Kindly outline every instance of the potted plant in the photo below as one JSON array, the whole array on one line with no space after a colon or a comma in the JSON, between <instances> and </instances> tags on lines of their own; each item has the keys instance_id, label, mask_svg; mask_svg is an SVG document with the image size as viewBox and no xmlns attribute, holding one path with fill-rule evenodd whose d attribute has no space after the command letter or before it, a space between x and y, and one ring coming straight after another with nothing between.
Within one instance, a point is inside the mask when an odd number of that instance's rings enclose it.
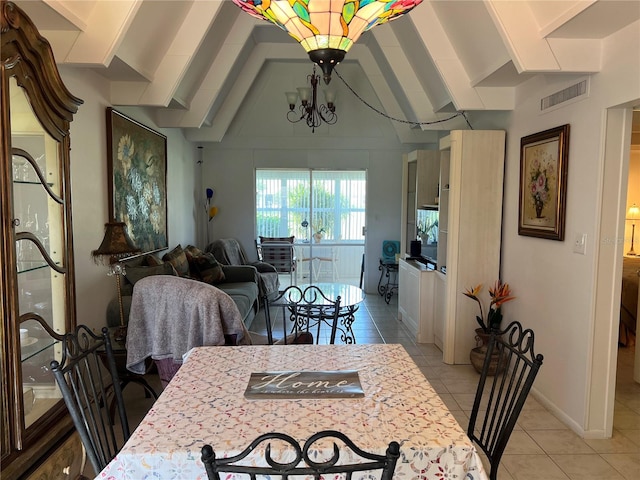
<instances>
[{"instance_id":1,"label":"potted plant","mask_svg":"<svg viewBox=\"0 0 640 480\"><path fill-rule=\"evenodd\" d=\"M323 237L325 230L324 228L321 227L314 230L313 236L315 243L320 243L320 242Z\"/></svg>"},{"instance_id":2,"label":"potted plant","mask_svg":"<svg viewBox=\"0 0 640 480\"><path fill-rule=\"evenodd\" d=\"M432 230L438 226L438 221L436 218L433 222L429 222L425 221L426 222L419 221L417 224L417 233L419 237L423 244L427 244L429 237L431 234Z\"/></svg>"},{"instance_id":3,"label":"potted plant","mask_svg":"<svg viewBox=\"0 0 640 480\"><path fill-rule=\"evenodd\" d=\"M479 304L480 315L475 317L480 327L475 330L476 334L476 339L481 343L473 348L470 354L471 362L476 370L480 372L483 364L489 338L492 331L499 331L501 327L502 316L501 307L505 303L515 299L511 294L511 290L508 284L501 281L497 280L492 288L488 288L490 299L486 320L484 314L483 305L479 297L482 287L482 283L462 293L475 301ZM498 352L493 352L496 359L496 365L493 372L497 369L497 360Z\"/></svg>"}]
</instances>

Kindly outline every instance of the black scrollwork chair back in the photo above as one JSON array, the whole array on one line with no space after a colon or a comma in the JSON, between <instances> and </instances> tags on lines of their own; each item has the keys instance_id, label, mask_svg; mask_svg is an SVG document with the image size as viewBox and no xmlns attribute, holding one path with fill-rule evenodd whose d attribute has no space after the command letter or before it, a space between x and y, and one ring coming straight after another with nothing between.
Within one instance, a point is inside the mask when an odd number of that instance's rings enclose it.
<instances>
[{"instance_id":1,"label":"black scrollwork chair back","mask_svg":"<svg viewBox=\"0 0 640 480\"><path fill-rule=\"evenodd\" d=\"M63 350L60 362L55 360L51 362L51 368L79 435L96 474L103 470L130 436L129 427L113 352L107 328L102 328L102 335L95 335L87 326L79 325L75 330L64 335L62 340ZM110 407L114 401L118 414L118 423Z\"/></svg>"},{"instance_id":2,"label":"black scrollwork chair back","mask_svg":"<svg viewBox=\"0 0 640 480\"><path fill-rule=\"evenodd\" d=\"M289 328L295 337L304 332L312 334L315 338L315 343L319 342L321 329L323 325L330 329L329 343L334 344L338 327L341 297L339 296L334 299L328 298L318 286L311 285L302 290L299 286L292 285L275 295L268 295L263 298L265 317L269 344L273 344L272 322L275 320L272 316L278 317L282 314L285 345Z\"/></svg>"},{"instance_id":3,"label":"black scrollwork chair back","mask_svg":"<svg viewBox=\"0 0 640 480\"><path fill-rule=\"evenodd\" d=\"M477 443L487 456L491 465L490 480L496 480L500 460L543 360L543 356L534 354L534 332L530 329L524 329L519 322L514 321L504 331L492 333L489 343L473 406L467 433L470 438Z\"/></svg>"},{"instance_id":4,"label":"black scrollwork chair back","mask_svg":"<svg viewBox=\"0 0 640 480\"><path fill-rule=\"evenodd\" d=\"M366 471L372 474L366 478L376 478L373 473L380 470L380 480L391 480L399 455L399 444L394 441L390 442L384 456L362 450L344 434L337 431L327 430L315 434L308 439L301 448L298 442L289 435L276 432L260 435L244 450L237 455L226 458L217 458L211 445L205 445L202 449L202 460L209 480L220 480L220 473L237 473L249 475L251 479L266 476L284 479L295 476L311 476L315 479L332 478L337 474L344 474L347 479L351 479L353 473ZM267 442L264 452L264 461L266 466L249 465L242 461L258 448L263 442ZM340 459L341 451L335 439L339 440L343 449L348 448L364 461L358 463L349 463L338 465ZM332 457L326 459L317 453L319 447L318 443L327 438L333 439ZM285 449L289 453L294 453L293 458L288 457L280 462L278 452L282 453ZM276 459L272 458L273 449L276 453Z\"/></svg>"}]
</instances>

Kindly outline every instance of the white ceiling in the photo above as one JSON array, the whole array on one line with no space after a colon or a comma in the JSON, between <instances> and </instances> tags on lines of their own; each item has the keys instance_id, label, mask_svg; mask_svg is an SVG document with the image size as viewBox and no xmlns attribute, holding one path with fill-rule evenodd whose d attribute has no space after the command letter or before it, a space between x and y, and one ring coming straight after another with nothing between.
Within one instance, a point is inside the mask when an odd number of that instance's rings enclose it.
<instances>
[{"instance_id":1,"label":"white ceiling","mask_svg":"<svg viewBox=\"0 0 640 480\"><path fill-rule=\"evenodd\" d=\"M540 73L575 78L580 75L598 72L602 63L602 43L608 36L640 19L640 1L630 0L426 0L407 15L365 33L347 55L345 61L357 62L377 96L376 101L387 114L421 123L446 118L454 111L483 112L507 111L514 108L516 86ZM221 141L265 63L310 64L306 53L292 38L272 24L252 18L227 0L19 0L14 2L30 16L44 37L51 42L57 62L71 68L91 69L110 80L112 105L149 107L159 127L183 128L188 137L202 141ZM393 122L401 141L416 141L416 128ZM436 126L422 126L423 131L441 128Z\"/></svg>"}]
</instances>

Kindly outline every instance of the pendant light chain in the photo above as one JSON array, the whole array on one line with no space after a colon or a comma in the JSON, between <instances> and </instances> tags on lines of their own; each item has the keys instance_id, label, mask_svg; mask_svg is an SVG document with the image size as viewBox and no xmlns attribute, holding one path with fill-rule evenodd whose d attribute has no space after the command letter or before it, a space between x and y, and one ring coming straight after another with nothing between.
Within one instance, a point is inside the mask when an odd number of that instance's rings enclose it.
<instances>
[{"instance_id":1,"label":"pendant light chain","mask_svg":"<svg viewBox=\"0 0 640 480\"><path fill-rule=\"evenodd\" d=\"M417 126L426 125L430 125L442 123L449 121L457 117L462 116L471 130L474 130L468 119L465 111L461 111L454 114L447 118L439 120L424 122L410 121L403 119L399 119L391 116L378 109L369 103L358 94L345 80L335 68L333 71L337 76L352 93L359 100L369 108L387 119L398 122Z\"/></svg>"}]
</instances>

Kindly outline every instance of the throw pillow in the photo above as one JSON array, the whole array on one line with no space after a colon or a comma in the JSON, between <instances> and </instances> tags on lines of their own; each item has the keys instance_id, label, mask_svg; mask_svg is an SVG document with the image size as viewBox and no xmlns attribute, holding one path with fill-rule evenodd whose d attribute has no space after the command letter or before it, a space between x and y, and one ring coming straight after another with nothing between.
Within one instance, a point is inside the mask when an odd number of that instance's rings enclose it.
<instances>
[{"instance_id":1,"label":"throw pillow","mask_svg":"<svg viewBox=\"0 0 640 480\"><path fill-rule=\"evenodd\" d=\"M171 275L176 276L177 274L173 267L170 263L165 263L158 266L145 266L127 267L125 271L125 277L131 284L135 285L136 282L148 276L157 275Z\"/></svg>"},{"instance_id":2,"label":"throw pillow","mask_svg":"<svg viewBox=\"0 0 640 480\"><path fill-rule=\"evenodd\" d=\"M206 252L204 252L197 247L196 247L192 245L189 245L184 248L185 254L186 252L187 257L191 256L193 257L201 255Z\"/></svg>"},{"instance_id":3,"label":"throw pillow","mask_svg":"<svg viewBox=\"0 0 640 480\"><path fill-rule=\"evenodd\" d=\"M138 255L140 256L131 257L123 259L121 262L127 269L129 266L136 267L146 265L146 255Z\"/></svg>"},{"instance_id":4,"label":"throw pillow","mask_svg":"<svg viewBox=\"0 0 640 480\"><path fill-rule=\"evenodd\" d=\"M199 279L208 284L214 284L222 282L225 280L225 276L222 267L211 253L204 253L202 254L191 258L191 264Z\"/></svg>"},{"instance_id":5,"label":"throw pillow","mask_svg":"<svg viewBox=\"0 0 640 480\"><path fill-rule=\"evenodd\" d=\"M194 279L198 280L202 280L198 269L196 263L196 258L204 253L203 251L196 247L192 245L187 245L184 249L189 265L189 276Z\"/></svg>"},{"instance_id":6,"label":"throw pillow","mask_svg":"<svg viewBox=\"0 0 640 480\"><path fill-rule=\"evenodd\" d=\"M146 259L146 265L149 266L156 266L163 265L164 262L159 258L152 254L145 255Z\"/></svg>"},{"instance_id":7,"label":"throw pillow","mask_svg":"<svg viewBox=\"0 0 640 480\"><path fill-rule=\"evenodd\" d=\"M163 260L172 264L179 276L184 277L188 277L190 272L189 271L189 265L186 254L179 243L174 249L167 253L162 257Z\"/></svg>"}]
</instances>

